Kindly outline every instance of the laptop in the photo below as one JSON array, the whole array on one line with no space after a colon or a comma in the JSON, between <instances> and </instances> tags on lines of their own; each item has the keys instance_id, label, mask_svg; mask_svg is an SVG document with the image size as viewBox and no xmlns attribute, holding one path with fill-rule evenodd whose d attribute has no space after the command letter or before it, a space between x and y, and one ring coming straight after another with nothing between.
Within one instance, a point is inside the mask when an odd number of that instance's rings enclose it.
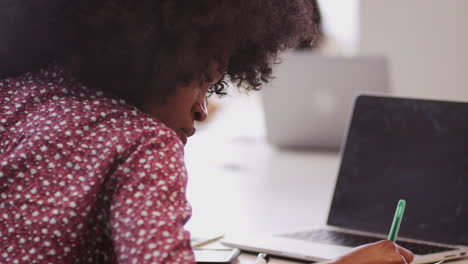
<instances>
[{"instance_id":1,"label":"laptop","mask_svg":"<svg viewBox=\"0 0 468 264\"><path fill-rule=\"evenodd\" d=\"M398 199L405 199L407 204L396 243L411 250L415 255L414 263L425 263L464 257L468 256L468 103L417 99L370 95L361 95L357 97L348 130L346 141L341 154L341 162L326 226L290 233L227 236L223 241L224 245L248 251L265 252L274 255L310 261L321 261L335 259L357 246L386 239L392 222Z\"/></svg>"},{"instance_id":2,"label":"laptop","mask_svg":"<svg viewBox=\"0 0 468 264\"><path fill-rule=\"evenodd\" d=\"M308 148L338 149L342 143L346 132L346 124L352 110L353 100L361 92L384 93L389 90L389 77L388 64L385 57L377 56L358 56L348 57L324 55L309 51L292 51L283 55L280 64L275 65L274 71L274 78L266 88L262 90L267 139L272 145L288 148Z\"/></svg>"}]
</instances>

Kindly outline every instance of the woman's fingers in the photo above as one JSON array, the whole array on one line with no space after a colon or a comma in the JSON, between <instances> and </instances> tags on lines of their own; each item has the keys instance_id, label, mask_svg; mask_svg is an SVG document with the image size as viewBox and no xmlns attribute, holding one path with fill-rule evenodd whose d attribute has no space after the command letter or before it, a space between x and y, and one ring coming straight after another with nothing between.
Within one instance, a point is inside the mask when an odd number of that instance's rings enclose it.
<instances>
[{"instance_id":1,"label":"woman's fingers","mask_svg":"<svg viewBox=\"0 0 468 264\"><path fill-rule=\"evenodd\" d=\"M398 245L397 246L397 251L403 256L407 263L410 263L414 260L414 256L412 252Z\"/></svg>"}]
</instances>

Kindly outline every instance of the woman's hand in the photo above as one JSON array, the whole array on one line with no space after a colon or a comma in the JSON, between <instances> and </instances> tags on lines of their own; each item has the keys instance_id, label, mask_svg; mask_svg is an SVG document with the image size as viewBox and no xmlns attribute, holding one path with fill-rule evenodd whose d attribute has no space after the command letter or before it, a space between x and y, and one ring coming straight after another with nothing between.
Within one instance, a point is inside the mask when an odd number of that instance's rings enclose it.
<instances>
[{"instance_id":1,"label":"woman's hand","mask_svg":"<svg viewBox=\"0 0 468 264\"><path fill-rule=\"evenodd\" d=\"M347 254L341 257L332 263L335 264L403 264L407 264L412 262L414 258L413 254L408 250L388 240L384 240L375 243L363 245L356 248Z\"/></svg>"}]
</instances>

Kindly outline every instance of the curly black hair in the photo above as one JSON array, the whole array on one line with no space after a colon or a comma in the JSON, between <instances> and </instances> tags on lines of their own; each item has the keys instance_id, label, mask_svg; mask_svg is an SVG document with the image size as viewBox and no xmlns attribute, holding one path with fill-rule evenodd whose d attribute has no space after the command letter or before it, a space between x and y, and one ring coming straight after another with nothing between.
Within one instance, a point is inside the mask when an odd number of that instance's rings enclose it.
<instances>
[{"instance_id":1,"label":"curly black hair","mask_svg":"<svg viewBox=\"0 0 468 264\"><path fill-rule=\"evenodd\" d=\"M138 0L87 0L73 1L55 0L49 9L48 30L48 61L58 62L74 74L76 78L85 84L110 91L138 105L142 105L150 101L160 100L174 93L176 84L187 83L204 78L211 78L206 71L213 61L221 63L220 71L233 83L248 90L259 90L262 83L268 82L272 74L271 65L275 63L280 52L314 39L318 34L317 16L315 0ZM223 80L210 88L209 93L225 94L226 84Z\"/></svg>"}]
</instances>

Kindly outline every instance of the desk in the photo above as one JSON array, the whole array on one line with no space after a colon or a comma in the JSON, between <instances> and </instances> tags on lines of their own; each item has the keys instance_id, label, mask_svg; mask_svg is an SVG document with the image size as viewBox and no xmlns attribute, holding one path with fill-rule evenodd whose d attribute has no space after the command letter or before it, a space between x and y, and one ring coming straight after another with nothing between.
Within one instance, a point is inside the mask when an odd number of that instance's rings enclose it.
<instances>
[{"instance_id":1,"label":"desk","mask_svg":"<svg viewBox=\"0 0 468 264\"><path fill-rule=\"evenodd\" d=\"M186 226L193 234L202 235L243 232L275 232L291 231L291 227L298 230L325 223L331 201L339 163L339 152L322 152L310 150L280 150L266 142L264 122L260 98L256 95L230 98L222 104L220 110L211 122L199 128L199 134L189 140L186 150L186 160L189 173L188 198L193 208L193 216ZM239 260L240 264L255 263L255 255L242 254ZM276 259L272 259L272 264L301 263ZM452 263L461 264L468 264L467 260Z\"/></svg>"},{"instance_id":2,"label":"desk","mask_svg":"<svg viewBox=\"0 0 468 264\"><path fill-rule=\"evenodd\" d=\"M186 162L189 173L188 198L193 208L193 216L186 228L197 234L209 230L215 233L245 231L267 232L277 230L290 230L291 225L298 228L325 223L338 168L339 154L335 152L287 151L278 149L266 142L263 114L259 96L244 96L242 97L228 98L221 106L220 110L210 123L198 129L197 135L190 139L186 149Z\"/></svg>"}]
</instances>

